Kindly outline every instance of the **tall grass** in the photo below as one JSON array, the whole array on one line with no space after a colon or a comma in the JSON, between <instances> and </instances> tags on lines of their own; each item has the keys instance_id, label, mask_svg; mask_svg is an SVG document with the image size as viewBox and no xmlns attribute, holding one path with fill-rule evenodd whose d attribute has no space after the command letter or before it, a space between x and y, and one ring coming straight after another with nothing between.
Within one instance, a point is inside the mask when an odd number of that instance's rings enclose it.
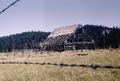
<instances>
[{"instance_id":1,"label":"tall grass","mask_svg":"<svg viewBox=\"0 0 120 81\"><path fill-rule=\"evenodd\" d=\"M19 64L6 64L2 65L1 63L0 68L0 81L120 81L120 69L111 69L99 68L95 70L91 68L75 67L63 67L47 65L35 65L29 64L31 65ZM22 61L39 62L44 62L55 63L76 64L92 64L107 65L120 66L120 51L119 49L113 50L113 49L111 50L97 50L95 51L91 50L80 52L82 51L76 52L68 51L60 54L58 53L49 52L49 56L47 53L34 55L33 55L31 51L31 55L30 58L27 54L22 57L20 52L19 51L18 55L14 56L11 54L7 56L7 54L2 54L1 52L0 58L0 62L3 61ZM89 55L83 56L80 54L86 54L86 53ZM81 55L78 55L79 54Z\"/></svg>"}]
</instances>

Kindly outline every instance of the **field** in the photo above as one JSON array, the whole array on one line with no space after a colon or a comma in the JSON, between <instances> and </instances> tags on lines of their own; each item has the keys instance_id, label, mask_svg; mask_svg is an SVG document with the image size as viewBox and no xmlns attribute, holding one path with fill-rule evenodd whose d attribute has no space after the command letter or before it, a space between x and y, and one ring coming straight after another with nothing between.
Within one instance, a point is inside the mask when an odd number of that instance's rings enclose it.
<instances>
[{"instance_id":1,"label":"field","mask_svg":"<svg viewBox=\"0 0 120 81\"><path fill-rule=\"evenodd\" d=\"M87 67L83 67L73 66L75 67L69 66L62 66L52 65L28 64L0 64L0 81L120 81L120 69L113 68L120 65L120 49L110 49L108 50L83 50L83 52L79 50L78 52L74 51L70 51L62 52L61 54L57 52L44 52L43 54L37 53L35 54L32 52L27 53L27 51L23 56L21 52L16 52L15 55L15 57L13 53L1 53L0 56L0 62L31 62L36 63L34 62L45 63L57 64L80 65L86 65L86 66L95 64L101 66L112 66L114 67L112 68L103 68L99 67L97 68Z\"/></svg>"}]
</instances>

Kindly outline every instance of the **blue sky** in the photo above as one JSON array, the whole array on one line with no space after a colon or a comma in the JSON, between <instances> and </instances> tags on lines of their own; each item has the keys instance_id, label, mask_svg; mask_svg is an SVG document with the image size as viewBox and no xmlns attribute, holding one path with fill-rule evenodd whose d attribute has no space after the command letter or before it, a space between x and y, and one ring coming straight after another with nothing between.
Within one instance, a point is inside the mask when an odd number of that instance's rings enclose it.
<instances>
[{"instance_id":1,"label":"blue sky","mask_svg":"<svg viewBox=\"0 0 120 81\"><path fill-rule=\"evenodd\" d=\"M26 31L51 31L55 28L68 25L75 24L91 24L111 26L120 26L120 0L21 0L15 5L10 8L5 12L1 14L0 15L0 36L3 36L15 33L18 33ZM16 0L0 0L0 10L1 10L7 6L12 2Z\"/></svg>"}]
</instances>

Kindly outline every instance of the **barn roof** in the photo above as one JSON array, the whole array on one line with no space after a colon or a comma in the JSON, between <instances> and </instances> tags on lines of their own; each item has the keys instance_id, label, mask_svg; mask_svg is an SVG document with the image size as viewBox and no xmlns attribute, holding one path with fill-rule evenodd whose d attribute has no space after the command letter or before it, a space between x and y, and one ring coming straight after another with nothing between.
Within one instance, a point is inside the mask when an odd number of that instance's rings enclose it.
<instances>
[{"instance_id":1,"label":"barn roof","mask_svg":"<svg viewBox=\"0 0 120 81\"><path fill-rule=\"evenodd\" d=\"M48 37L48 38L53 37L57 37L58 36L70 34L74 33L77 27L79 27L79 24L76 24L72 25L64 27L56 28Z\"/></svg>"},{"instance_id":2,"label":"barn roof","mask_svg":"<svg viewBox=\"0 0 120 81\"><path fill-rule=\"evenodd\" d=\"M46 38L42 44L43 45L50 45L48 44L55 45L59 45L63 43L64 41L68 39L76 32L77 28L80 28L82 26L78 24L76 24L74 25L67 26L65 27L57 28L49 35L47 39ZM82 40L90 42L91 40L91 39L88 35L88 33L87 35L84 31L84 33L80 34L79 39L80 41L84 41Z\"/></svg>"},{"instance_id":3,"label":"barn roof","mask_svg":"<svg viewBox=\"0 0 120 81\"><path fill-rule=\"evenodd\" d=\"M64 42L68 37L69 39L69 35L68 34L66 35L62 35L55 37L51 37L47 38L44 42L44 44L52 44L50 45L55 44L60 44Z\"/></svg>"}]
</instances>

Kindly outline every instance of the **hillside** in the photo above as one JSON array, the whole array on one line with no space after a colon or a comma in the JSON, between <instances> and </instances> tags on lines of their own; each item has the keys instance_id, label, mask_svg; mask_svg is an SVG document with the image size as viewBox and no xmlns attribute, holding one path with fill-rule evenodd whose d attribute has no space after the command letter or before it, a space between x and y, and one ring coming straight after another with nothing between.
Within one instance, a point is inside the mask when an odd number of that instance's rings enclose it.
<instances>
[{"instance_id":1,"label":"hillside","mask_svg":"<svg viewBox=\"0 0 120 81\"><path fill-rule=\"evenodd\" d=\"M46 37L51 33L49 32L42 32L40 31L36 32L30 31L32 32L25 32L21 33L8 36L0 37L0 51L3 52L9 52L13 50L11 49L30 49L34 47L39 45L39 42L44 41L42 40L46 39Z\"/></svg>"},{"instance_id":2,"label":"hillside","mask_svg":"<svg viewBox=\"0 0 120 81\"><path fill-rule=\"evenodd\" d=\"M39 43L43 41L47 38L50 33L51 32L42 32L40 31L36 32L30 31L32 32L25 32L21 33L8 36L0 37L0 52L9 52L13 50L14 49L32 49L34 47L38 47ZM110 28L105 26L99 25L101 26L95 25L86 25L82 26L82 27L85 31L95 42L95 47L97 48L101 48L99 49L104 48L119 48L120 46L120 28L116 27Z\"/></svg>"},{"instance_id":3,"label":"hillside","mask_svg":"<svg viewBox=\"0 0 120 81\"><path fill-rule=\"evenodd\" d=\"M85 30L85 31L95 42L95 47L98 48L111 48L109 47L114 48L119 48L120 46L120 28L116 27L112 27L112 28L100 25L85 25L81 27Z\"/></svg>"}]
</instances>

